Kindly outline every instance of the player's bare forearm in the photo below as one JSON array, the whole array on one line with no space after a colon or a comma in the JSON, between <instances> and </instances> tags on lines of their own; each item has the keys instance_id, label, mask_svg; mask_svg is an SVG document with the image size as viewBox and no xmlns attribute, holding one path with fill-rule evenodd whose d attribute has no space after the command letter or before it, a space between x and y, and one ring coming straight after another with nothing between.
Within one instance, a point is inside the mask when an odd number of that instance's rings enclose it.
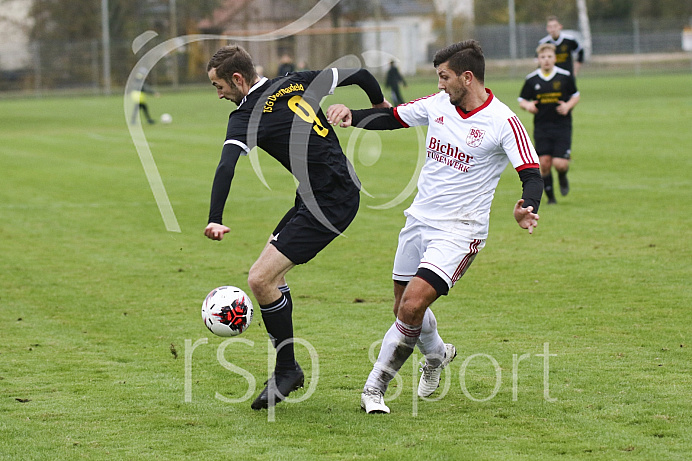
<instances>
[{"instance_id":1,"label":"player's bare forearm","mask_svg":"<svg viewBox=\"0 0 692 461\"><path fill-rule=\"evenodd\" d=\"M539 218L539 214L533 213L533 207L529 206L525 208L522 206L525 200L521 199L515 204L514 211L514 215L515 219L521 228L527 229L531 235L536 227L537 227Z\"/></svg>"},{"instance_id":2,"label":"player's bare forearm","mask_svg":"<svg viewBox=\"0 0 692 461\"><path fill-rule=\"evenodd\" d=\"M569 114L572 109L576 106L579 101L579 95L574 95L566 102L560 101L556 109L559 114L565 116Z\"/></svg>"},{"instance_id":3,"label":"player's bare forearm","mask_svg":"<svg viewBox=\"0 0 692 461\"><path fill-rule=\"evenodd\" d=\"M519 103L521 108L533 114L537 114L538 110L536 106L537 101L535 101L521 100Z\"/></svg>"},{"instance_id":4,"label":"player's bare forearm","mask_svg":"<svg viewBox=\"0 0 692 461\"><path fill-rule=\"evenodd\" d=\"M567 102L567 104L569 108L569 110L571 110L578 104L580 100L580 96L577 94L575 95L573 95Z\"/></svg>"}]
</instances>

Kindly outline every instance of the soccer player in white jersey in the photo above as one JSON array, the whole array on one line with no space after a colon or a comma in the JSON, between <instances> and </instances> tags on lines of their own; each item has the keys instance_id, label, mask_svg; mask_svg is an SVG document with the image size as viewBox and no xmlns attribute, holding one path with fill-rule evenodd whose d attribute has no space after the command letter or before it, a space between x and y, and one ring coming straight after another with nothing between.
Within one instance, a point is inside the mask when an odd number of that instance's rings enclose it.
<instances>
[{"instance_id":1,"label":"soccer player in white jersey","mask_svg":"<svg viewBox=\"0 0 692 461\"><path fill-rule=\"evenodd\" d=\"M443 342L437 330L437 322L429 306L440 296L445 295L463 275L479 251L484 247L488 232L490 207L501 173L510 161L523 182L523 194L514 207L514 217L520 227L532 233L538 222L538 210L543 188L537 155L525 129L514 113L484 86L485 61L479 42L468 40L447 47L437 52L433 62L437 72L439 93L388 109L351 110L343 105L330 106L326 115L330 123L379 130L403 128L419 125L428 125L426 144L427 157L418 181L418 192L411 206L405 211L406 223L400 234L393 270L396 321L385 334L379 355L361 393L361 407L368 413L390 413L383 397L389 384L417 345L426 359L417 394L423 397L431 395L439 385L441 370L457 355L454 346Z\"/></svg>"}]
</instances>

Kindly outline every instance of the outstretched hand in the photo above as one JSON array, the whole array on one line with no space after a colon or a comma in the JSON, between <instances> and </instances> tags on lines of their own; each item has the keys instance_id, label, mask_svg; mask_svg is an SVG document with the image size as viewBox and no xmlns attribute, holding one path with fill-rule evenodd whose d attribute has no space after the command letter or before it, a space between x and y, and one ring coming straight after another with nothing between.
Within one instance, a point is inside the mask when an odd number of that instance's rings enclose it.
<instances>
[{"instance_id":1,"label":"outstretched hand","mask_svg":"<svg viewBox=\"0 0 692 461\"><path fill-rule=\"evenodd\" d=\"M350 127L352 122L352 117L351 110L343 104L334 104L329 107L326 114L328 122L332 125L338 125L343 128Z\"/></svg>"},{"instance_id":2,"label":"outstretched hand","mask_svg":"<svg viewBox=\"0 0 692 461\"><path fill-rule=\"evenodd\" d=\"M204 233L209 239L215 240L219 241L223 239L225 233L230 232L230 228L221 224L215 223L209 223L207 227L205 228Z\"/></svg>"},{"instance_id":3,"label":"outstretched hand","mask_svg":"<svg viewBox=\"0 0 692 461\"><path fill-rule=\"evenodd\" d=\"M531 235L533 233L533 229L537 227L539 218L540 218L538 214L533 213L533 207L529 206L525 208L523 207L524 199L520 199L515 205L514 210L514 216L516 220L520 227L528 230Z\"/></svg>"},{"instance_id":4,"label":"outstretched hand","mask_svg":"<svg viewBox=\"0 0 692 461\"><path fill-rule=\"evenodd\" d=\"M334 126L338 125L343 128L352 126L352 114L350 109L346 106L342 104L335 104L330 106L327 110L326 116L329 123ZM377 109L386 108L390 108L393 106L384 98L382 103L377 104L373 104L372 107Z\"/></svg>"}]
</instances>

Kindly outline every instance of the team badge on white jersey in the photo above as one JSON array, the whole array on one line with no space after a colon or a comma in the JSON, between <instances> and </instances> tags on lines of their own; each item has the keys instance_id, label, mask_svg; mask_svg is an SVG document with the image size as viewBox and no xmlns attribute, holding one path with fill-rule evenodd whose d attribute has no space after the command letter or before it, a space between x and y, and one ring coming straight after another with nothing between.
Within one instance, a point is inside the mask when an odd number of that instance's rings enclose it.
<instances>
[{"instance_id":1,"label":"team badge on white jersey","mask_svg":"<svg viewBox=\"0 0 692 461\"><path fill-rule=\"evenodd\" d=\"M466 140L467 145L471 147L478 147L481 145L483 138L485 134L485 130L483 130L473 127L469 131Z\"/></svg>"}]
</instances>

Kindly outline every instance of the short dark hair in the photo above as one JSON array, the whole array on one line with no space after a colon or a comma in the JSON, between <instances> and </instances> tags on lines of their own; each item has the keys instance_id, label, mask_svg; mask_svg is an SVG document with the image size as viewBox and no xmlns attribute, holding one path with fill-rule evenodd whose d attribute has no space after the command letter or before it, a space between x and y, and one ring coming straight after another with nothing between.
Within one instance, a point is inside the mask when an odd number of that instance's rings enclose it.
<instances>
[{"instance_id":1,"label":"short dark hair","mask_svg":"<svg viewBox=\"0 0 692 461\"><path fill-rule=\"evenodd\" d=\"M485 65L485 61L482 49L478 41L474 40L466 40L448 46L436 52L433 62L435 68L447 61L449 69L453 71L458 75L466 71L471 71L480 82L484 82Z\"/></svg>"},{"instance_id":2,"label":"short dark hair","mask_svg":"<svg viewBox=\"0 0 692 461\"><path fill-rule=\"evenodd\" d=\"M219 49L210 60L207 66L207 72L214 68L216 69L216 74L218 78L225 80L230 84L232 75L237 72L241 74L247 83L251 83L258 76L251 56L245 49L237 45L229 45Z\"/></svg>"}]
</instances>

